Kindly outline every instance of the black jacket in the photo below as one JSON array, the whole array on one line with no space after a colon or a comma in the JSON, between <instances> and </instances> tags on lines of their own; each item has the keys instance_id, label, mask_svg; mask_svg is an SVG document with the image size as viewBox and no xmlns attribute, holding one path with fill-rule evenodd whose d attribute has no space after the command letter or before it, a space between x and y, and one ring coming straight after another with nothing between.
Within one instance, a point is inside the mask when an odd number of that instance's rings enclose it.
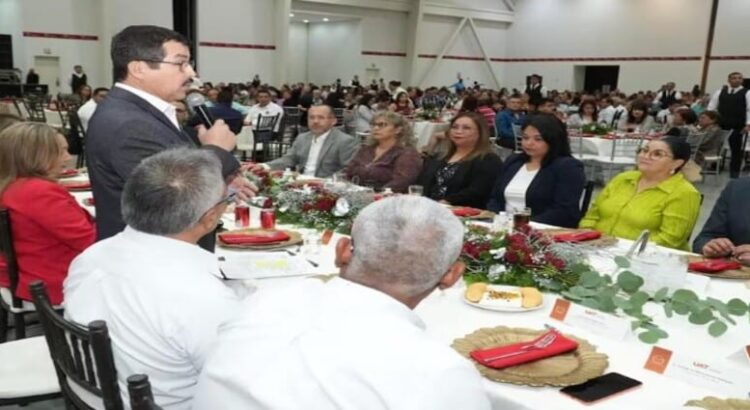
<instances>
[{"instance_id":1,"label":"black jacket","mask_svg":"<svg viewBox=\"0 0 750 410\"><path fill-rule=\"evenodd\" d=\"M122 220L120 199L124 185L131 172L143 159L167 149L182 146L199 147L199 141L176 128L166 116L145 100L126 90L118 87L113 87L103 102L99 104L89 123L86 144L88 170L95 200L98 241L113 236L123 230L126 224ZM205 148L215 152L222 164L222 173L226 178L239 168L239 164L232 154L216 146L206 146Z\"/></svg>"},{"instance_id":2,"label":"black jacket","mask_svg":"<svg viewBox=\"0 0 750 410\"><path fill-rule=\"evenodd\" d=\"M722 237L727 238L736 246L750 244L750 212L748 212L748 204L750 204L750 178L746 177L730 181L722 192L701 232L695 239L693 243L693 251L700 254L706 243L713 239Z\"/></svg>"},{"instance_id":3,"label":"black jacket","mask_svg":"<svg viewBox=\"0 0 750 410\"><path fill-rule=\"evenodd\" d=\"M580 212L580 201L586 180L583 164L573 157L563 156L555 159L540 169L526 191L526 204L532 211L532 221L558 226L576 228L582 216ZM521 167L525 164L525 156L516 154L508 158L494 187L488 204L487 209L494 212L504 211L506 206L504 195L505 189Z\"/></svg>"},{"instance_id":4,"label":"black jacket","mask_svg":"<svg viewBox=\"0 0 750 410\"><path fill-rule=\"evenodd\" d=\"M502 164L502 160L492 152L481 157L468 161L461 162L453 178L449 181L446 195L443 199L452 205L467 206L484 209L495 181L499 175ZM436 176L439 169L446 165L446 160L435 157L430 157L425 162L418 178L418 184L423 186L425 195L431 198L431 193L437 182Z\"/></svg>"}]
</instances>

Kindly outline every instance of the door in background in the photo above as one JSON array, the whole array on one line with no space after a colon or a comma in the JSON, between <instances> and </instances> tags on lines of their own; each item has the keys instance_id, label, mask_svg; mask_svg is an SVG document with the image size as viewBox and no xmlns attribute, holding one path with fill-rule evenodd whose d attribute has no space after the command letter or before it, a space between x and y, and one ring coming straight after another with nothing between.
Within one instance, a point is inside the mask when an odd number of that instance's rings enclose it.
<instances>
[{"instance_id":1,"label":"door in background","mask_svg":"<svg viewBox=\"0 0 750 410\"><path fill-rule=\"evenodd\" d=\"M606 66L599 65L595 66L585 66L584 86L584 90L590 93L597 91L608 92L617 89L617 86L619 74L619 66Z\"/></svg>"},{"instance_id":2,"label":"door in background","mask_svg":"<svg viewBox=\"0 0 750 410\"><path fill-rule=\"evenodd\" d=\"M60 91L61 81L60 64L59 57L54 56L34 56L34 70L38 73L40 80L40 84L44 84L48 85L48 94L55 97Z\"/></svg>"}]
</instances>

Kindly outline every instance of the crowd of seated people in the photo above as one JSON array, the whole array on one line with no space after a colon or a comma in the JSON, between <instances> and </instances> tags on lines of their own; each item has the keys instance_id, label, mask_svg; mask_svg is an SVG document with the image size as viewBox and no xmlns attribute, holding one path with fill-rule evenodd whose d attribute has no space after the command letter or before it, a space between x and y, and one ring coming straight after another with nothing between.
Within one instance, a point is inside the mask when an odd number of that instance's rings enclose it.
<instances>
[{"instance_id":1,"label":"crowd of seated people","mask_svg":"<svg viewBox=\"0 0 750 410\"><path fill-rule=\"evenodd\" d=\"M195 245L204 235L211 235L232 196L217 159L207 150L184 148L168 150L143 160L128 177L121 202L125 231L97 243L95 221L54 178L70 160L65 138L50 127L0 115L0 206L10 212L21 280L16 296L29 301L28 284L37 279L45 282L55 305L65 302L67 318L82 323L102 318L109 323L119 377L141 372L151 375L157 403L168 408L190 408L195 394L197 407L258 405L270 408L304 402L313 407L366 407L375 402L401 408L430 402L430 408L489 408L476 370L447 348L426 338L412 311L432 290L451 286L462 274L457 262L464 228L441 204L512 213L530 208L532 221L561 227L589 229L631 240L648 228L654 244L687 251L701 206L701 194L682 172L689 161L717 155L724 142L722 116L702 92L678 92L671 82L657 92L619 93L556 92L534 84L534 95L517 90L488 90L456 83L454 89L403 87L399 81L321 85L297 83L276 88L256 79L245 84L204 83L193 91L205 94L214 116L225 120L234 133L257 124L258 115L285 115L285 108L298 108L302 130L284 155L252 166L257 170L295 170L308 177L327 178L343 173L351 183L404 194L414 185L421 185L424 198L398 195L365 208L354 223L351 239L343 239L335 251L342 275L328 286L316 283L287 291L306 296L293 300L262 292L242 302L245 295L222 284L216 258ZM598 123L619 131L653 135L639 149L633 168L611 178L586 211L579 204L587 181L583 163L572 155L567 129ZM750 179L742 178L727 184L691 249L710 257L731 257L750 265L750 221L743 212L750 197ZM444 136L425 154L415 144L411 120L418 110L452 110ZM283 373L270 363L275 356L294 363L307 355L329 355L337 359ZM178 123L199 140L183 100L172 101ZM403 389L431 372L442 372L415 395L404 394ZM399 335L403 351L377 348L382 335ZM327 380L354 375L356 381L332 395ZM367 346L370 357L362 358L357 349L340 350L343 335L354 346ZM337 109L351 111L350 127L337 125ZM412 245L394 251L378 245L387 240ZM288 387L280 394L269 395L264 382ZM360 315L372 315L373 321L353 323L350 308ZM694 154L688 139L697 133L705 135ZM387 366L387 384L376 378L378 366ZM457 391L474 402L453 403ZM0 286L9 286L0 263ZM394 262L386 266L374 262L387 258ZM233 319L221 312L238 312ZM314 337L304 333L315 327Z\"/></svg>"}]
</instances>

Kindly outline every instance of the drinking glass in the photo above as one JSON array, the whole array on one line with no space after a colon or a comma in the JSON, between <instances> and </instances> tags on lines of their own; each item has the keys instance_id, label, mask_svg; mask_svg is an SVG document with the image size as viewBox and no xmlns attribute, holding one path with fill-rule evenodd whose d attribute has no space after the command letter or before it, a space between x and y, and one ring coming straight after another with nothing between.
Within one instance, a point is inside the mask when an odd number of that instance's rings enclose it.
<instances>
[{"instance_id":1,"label":"drinking glass","mask_svg":"<svg viewBox=\"0 0 750 410\"><path fill-rule=\"evenodd\" d=\"M513 229L518 230L523 227L529 225L531 218L531 209L527 207L520 210L516 210L513 215Z\"/></svg>"},{"instance_id":2,"label":"drinking glass","mask_svg":"<svg viewBox=\"0 0 750 410\"><path fill-rule=\"evenodd\" d=\"M424 190L423 186L419 185L410 185L408 188L408 194L410 195L419 196L423 196L424 192Z\"/></svg>"}]
</instances>

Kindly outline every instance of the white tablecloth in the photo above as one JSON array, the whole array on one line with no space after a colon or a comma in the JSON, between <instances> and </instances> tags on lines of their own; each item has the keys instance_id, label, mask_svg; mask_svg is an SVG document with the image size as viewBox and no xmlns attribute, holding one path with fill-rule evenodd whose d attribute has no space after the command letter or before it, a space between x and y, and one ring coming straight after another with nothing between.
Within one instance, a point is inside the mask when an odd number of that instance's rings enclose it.
<instances>
[{"instance_id":1,"label":"white tablecloth","mask_svg":"<svg viewBox=\"0 0 750 410\"><path fill-rule=\"evenodd\" d=\"M596 408L601 410L646 409L679 409L689 399L699 399L709 395L724 397L721 393L698 387L643 369L652 346L641 343L634 334L622 341L607 338L579 328L575 328L550 319L549 314L557 295L545 294L544 308L532 312L509 313L480 310L463 302L464 285L461 281L451 289L434 292L416 308L416 313L426 322L428 334L446 344L483 327L507 326L541 329L548 323L563 331L585 339L597 346L598 350L608 355L610 365L605 372L618 372L641 381L644 385L639 388L596 404ZM654 321L670 334L658 345L685 355L698 356L703 360L711 362L724 362L727 357L750 343L750 326L746 317L742 318L720 338L711 337L704 326L691 326L684 317L666 318L659 310L655 310ZM485 380L485 386L495 409L520 409L535 408L551 410L584 409L589 407L559 394L559 388L551 387L538 388L499 383ZM711 279L705 294L725 301L737 297L750 302L750 290L744 281ZM621 239L616 246L591 254L588 261L601 272L613 272L615 267L612 257L616 254L624 254L633 242ZM335 243L341 236L336 233L327 246L321 246L319 255L314 258L319 267L309 266L305 274L330 274L339 271L334 265ZM296 277L290 278L247 281L231 281L233 286L265 288L284 286L299 280L314 280ZM216 254L228 258L248 252L240 250L217 247ZM251 227L258 227L260 223L258 208L251 208ZM233 214L229 212L223 218L226 227L232 228L234 224ZM73 194L79 201L90 196L91 192L78 192ZM746 371L750 382L750 363L745 366L731 364Z\"/></svg>"},{"instance_id":2,"label":"white tablecloth","mask_svg":"<svg viewBox=\"0 0 750 410\"><path fill-rule=\"evenodd\" d=\"M237 149L243 151L251 151L254 147L254 134L251 126L243 126L239 134L237 134Z\"/></svg>"},{"instance_id":3,"label":"white tablecloth","mask_svg":"<svg viewBox=\"0 0 750 410\"><path fill-rule=\"evenodd\" d=\"M436 133L440 132L444 132L449 128L449 124L445 122L416 121L412 123L415 140L417 141L417 147L418 149L428 144L431 136Z\"/></svg>"}]
</instances>

